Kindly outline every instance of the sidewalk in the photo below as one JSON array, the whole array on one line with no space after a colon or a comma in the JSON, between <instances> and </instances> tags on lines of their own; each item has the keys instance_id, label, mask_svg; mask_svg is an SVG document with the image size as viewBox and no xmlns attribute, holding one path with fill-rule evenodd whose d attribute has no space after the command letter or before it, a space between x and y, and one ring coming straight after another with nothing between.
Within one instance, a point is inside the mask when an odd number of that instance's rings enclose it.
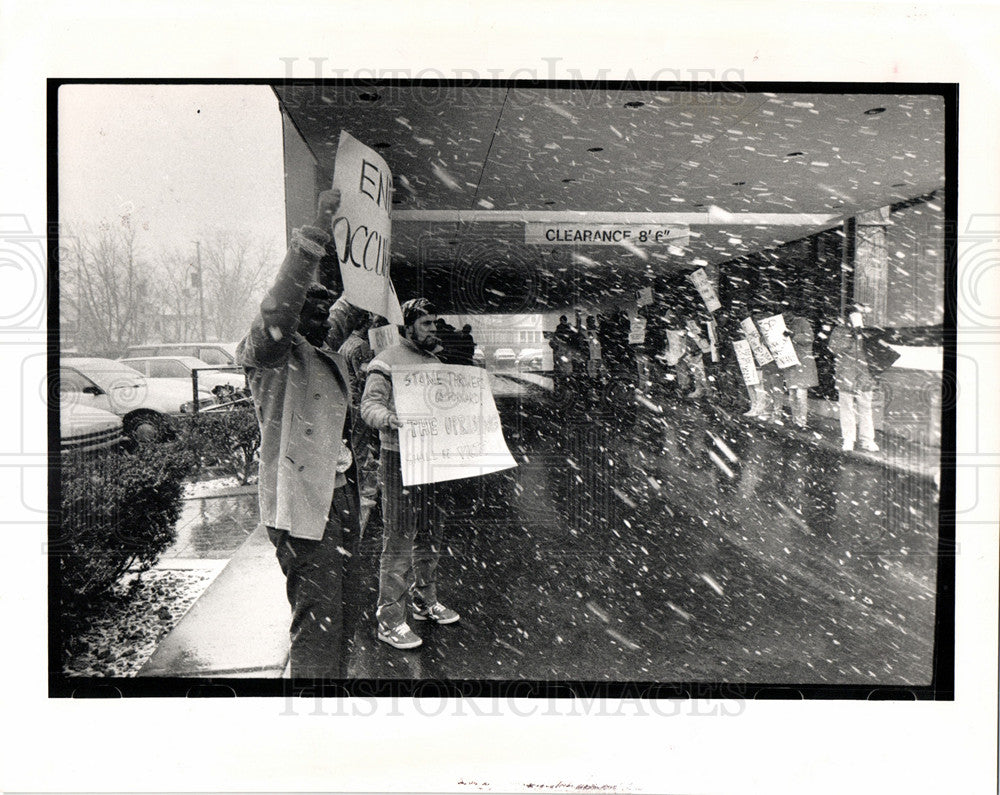
<instances>
[{"instance_id":1,"label":"sidewalk","mask_svg":"<svg viewBox=\"0 0 1000 795\"><path fill-rule=\"evenodd\" d=\"M941 452L939 447L917 443L892 432L891 428L876 429L876 440L881 448L879 452L867 452L857 447L852 451L843 451L841 434L836 404L831 401L811 398L809 402L808 428L802 429L795 426L786 408L779 420L764 420L754 417L744 417L742 412L723 407L709 398L694 400L679 398L680 401L709 410L724 422L747 429L796 440L841 456L857 458L873 463L880 463L903 474L933 479L938 484L940 480Z\"/></svg>"}]
</instances>

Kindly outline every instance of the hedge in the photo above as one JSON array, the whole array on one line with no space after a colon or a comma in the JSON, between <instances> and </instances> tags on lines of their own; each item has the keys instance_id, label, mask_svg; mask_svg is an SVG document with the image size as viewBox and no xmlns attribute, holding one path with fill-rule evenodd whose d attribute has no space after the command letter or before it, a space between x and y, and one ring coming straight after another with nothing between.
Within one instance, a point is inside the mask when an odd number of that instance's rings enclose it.
<instances>
[{"instance_id":1,"label":"hedge","mask_svg":"<svg viewBox=\"0 0 1000 795\"><path fill-rule=\"evenodd\" d=\"M238 478L241 485L247 484L257 471L257 452L260 442L259 426L254 409L247 404L230 410L218 412L202 412L188 420L180 429L175 443L192 453L195 469L217 468Z\"/></svg>"},{"instance_id":2,"label":"hedge","mask_svg":"<svg viewBox=\"0 0 1000 795\"><path fill-rule=\"evenodd\" d=\"M98 457L78 454L65 454L61 460L61 520L50 547L59 559L59 586L67 607L72 610L97 596L107 593L125 571L138 564L139 570L149 569L175 538L175 525L181 513L182 482L192 467L192 454L175 444L163 445L141 445L132 450L114 450Z\"/></svg>"}]
</instances>

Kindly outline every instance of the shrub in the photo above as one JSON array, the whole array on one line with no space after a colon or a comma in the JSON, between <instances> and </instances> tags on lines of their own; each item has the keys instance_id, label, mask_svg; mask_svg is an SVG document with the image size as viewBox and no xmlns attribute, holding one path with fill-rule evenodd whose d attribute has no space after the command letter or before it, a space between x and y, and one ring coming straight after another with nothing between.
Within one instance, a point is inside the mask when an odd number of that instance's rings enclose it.
<instances>
[{"instance_id":1,"label":"shrub","mask_svg":"<svg viewBox=\"0 0 1000 795\"><path fill-rule=\"evenodd\" d=\"M98 457L68 454L61 458L61 522L51 547L59 562L59 582L66 610L73 613L95 597L106 594L126 570L138 563L140 571L149 569L175 538L175 525L181 510L182 480L191 468L192 458L189 453L173 446L140 445L132 451L117 450Z\"/></svg>"},{"instance_id":2,"label":"shrub","mask_svg":"<svg viewBox=\"0 0 1000 795\"><path fill-rule=\"evenodd\" d=\"M242 485L247 483L256 472L257 452L260 442L259 428L255 412L250 406L240 406L227 411L201 413L187 422L181 430L176 443L190 452L196 461L196 468L218 468L236 477Z\"/></svg>"}]
</instances>

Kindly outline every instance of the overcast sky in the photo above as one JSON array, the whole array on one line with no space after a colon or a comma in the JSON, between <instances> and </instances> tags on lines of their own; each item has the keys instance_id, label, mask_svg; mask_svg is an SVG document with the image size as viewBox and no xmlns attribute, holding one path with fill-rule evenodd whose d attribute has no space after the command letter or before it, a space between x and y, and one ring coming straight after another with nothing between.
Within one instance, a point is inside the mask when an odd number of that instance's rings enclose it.
<instances>
[{"instance_id":1,"label":"overcast sky","mask_svg":"<svg viewBox=\"0 0 1000 795\"><path fill-rule=\"evenodd\" d=\"M217 228L269 238L280 252L284 247L284 193L281 121L277 100L269 86L102 85L72 85L59 88L59 198L61 222L98 221L131 212L144 252L154 260L159 249L194 249L194 241Z\"/></svg>"}]
</instances>

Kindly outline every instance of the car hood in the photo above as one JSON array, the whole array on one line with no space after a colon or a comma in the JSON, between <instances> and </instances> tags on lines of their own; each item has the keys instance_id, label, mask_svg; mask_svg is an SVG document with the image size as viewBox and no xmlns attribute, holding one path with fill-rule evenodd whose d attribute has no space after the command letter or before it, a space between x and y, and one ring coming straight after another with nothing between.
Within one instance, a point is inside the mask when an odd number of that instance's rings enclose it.
<instances>
[{"instance_id":1,"label":"car hood","mask_svg":"<svg viewBox=\"0 0 1000 795\"><path fill-rule=\"evenodd\" d=\"M109 399L115 412L122 416L138 409L148 409L167 414L179 413L182 405L191 401L193 397L190 383L175 379L146 378L137 385L115 386L108 390ZM199 388L199 398L213 398L210 391Z\"/></svg>"}]
</instances>

